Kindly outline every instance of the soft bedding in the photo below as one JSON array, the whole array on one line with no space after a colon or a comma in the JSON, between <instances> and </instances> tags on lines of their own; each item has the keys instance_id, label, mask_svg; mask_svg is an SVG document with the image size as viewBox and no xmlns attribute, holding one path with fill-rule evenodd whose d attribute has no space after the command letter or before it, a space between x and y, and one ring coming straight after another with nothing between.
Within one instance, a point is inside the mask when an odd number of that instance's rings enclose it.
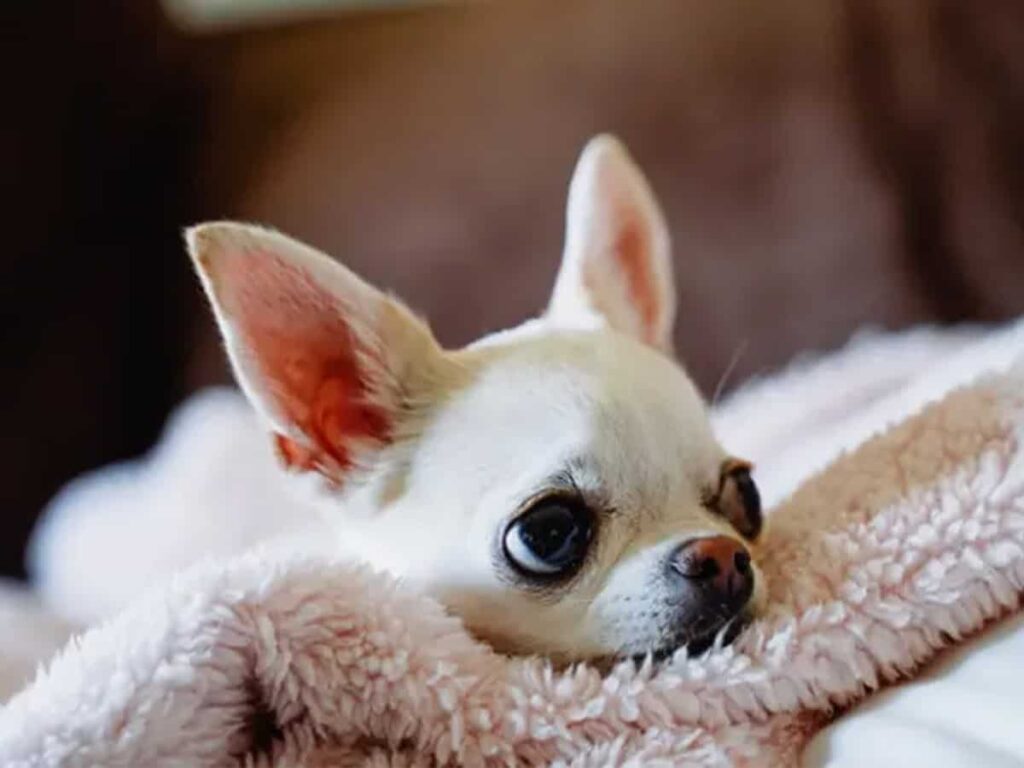
<instances>
[{"instance_id":1,"label":"soft bedding","mask_svg":"<svg viewBox=\"0 0 1024 768\"><path fill-rule=\"evenodd\" d=\"M179 413L162 445L147 462L79 481L55 503L32 550L39 592L54 612L87 624L118 613L70 648L0 713L0 763L16 765L135 764L426 764L435 761L593 765L638 764L858 765L902 755L907 764L966 765L961 756L1024 762L1012 715L1024 673L1008 661L1022 642L1010 623L927 667L926 676L882 692L826 728L834 714L885 683L912 675L938 652L1018 607L1024 572L1024 369L1010 365L1024 350L1024 324L1000 330L922 331L893 337L865 335L834 356L799 363L781 375L750 385L716 411L716 425L729 449L755 458L766 498L775 504L761 553L772 599L770 611L734 644L698 660L679 657L659 671L623 665L607 676L585 666L560 674L538 660L506 660L474 642L434 604L336 557L314 517L289 501L248 413L232 393L202 395ZM986 372L989 376L929 405L930 401ZM229 554L260 541L260 551L232 560ZM170 581L167 575L201 558L208 560ZM956 710L958 700L970 701L972 718Z\"/></svg>"},{"instance_id":2,"label":"soft bedding","mask_svg":"<svg viewBox=\"0 0 1024 768\"><path fill-rule=\"evenodd\" d=\"M892 765L938 768L1009 768L1024 765L1024 730L1020 723L1024 702L1024 620L1019 613L960 646L947 651L912 680L879 692L816 736L805 750L803 762L806 766L827 766L834 768Z\"/></svg>"}]
</instances>

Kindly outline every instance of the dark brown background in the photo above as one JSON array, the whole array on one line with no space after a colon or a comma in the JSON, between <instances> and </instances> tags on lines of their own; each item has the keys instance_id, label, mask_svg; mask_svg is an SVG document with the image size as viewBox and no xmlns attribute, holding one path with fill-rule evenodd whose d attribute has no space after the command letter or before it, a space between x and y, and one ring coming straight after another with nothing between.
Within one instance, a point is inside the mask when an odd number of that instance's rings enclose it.
<instances>
[{"instance_id":1,"label":"dark brown background","mask_svg":"<svg viewBox=\"0 0 1024 768\"><path fill-rule=\"evenodd\" d=\"M172 404L198 385L226 379L212 327L180 247L180 227L196 220L228 216L260 220L313 242L430 315L443 342L456 345L543 307L561 248L563 196L574 157L589 134L612 129L629 143L663 201L675 237L680 307L678 350L708 392L739 352L735 381L779 365L801 349L834 347L864 323L896 328L923 321L996 320L1024 311L1024 5L1017 1L875 0L584 2L538 0L332 17L200 35L179 31L147 0L95 0L87 3L4 3L0 63L6 81L0 150L6 240L0 278L4 366L0 389L2 483L0 487L0 573L20 573L23 542L40 508L59 485L78 471L145 450Z\"/></svg>"}]
</instances>

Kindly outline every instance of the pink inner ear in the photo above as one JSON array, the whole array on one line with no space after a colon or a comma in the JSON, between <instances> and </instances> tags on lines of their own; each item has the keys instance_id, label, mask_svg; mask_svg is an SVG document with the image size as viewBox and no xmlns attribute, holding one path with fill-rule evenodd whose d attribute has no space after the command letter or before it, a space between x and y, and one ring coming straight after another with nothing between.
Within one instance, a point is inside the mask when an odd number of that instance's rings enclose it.
<instances>
[{"instance_id":1,"label":"pink inner ear","mask_svg":"<svg viewBox=\"0 0 1024 768\"><path fill-rule=\"evenodd\" d=\"M628 302L638 315L642 339L646 344L655 345L660 341L656 338L656 325L659 308L659 300L655 290L655 282L651 264L651 244L649 235L639 221L629 217L618 230L613 245L613 255L625 281ZM584 280L595 294L600 295L601 291L595 283L600 277L597 273L599 266L592 262L585 269Z\"/></svg>"},{"instance_id":2,"label":"pink inner ear","mask_svg":"<svg viewBox=\"0 0 1024 768\"><path fill-rule=\"evenodd\" d=\"M287 464L298 469L316 469L337 482L352 464L351 443L362 440L386 442L392 426L385 410L366 401L370 384L360 366L356 339L345 317L340 299L314 281L305 271L270 253L224 254L217 273L222 297L250 359L257 369L263 388L281 418L294 426L307 438L308 446L284 436L277 436L279 453ZM362 349L364 356L372 351Z\"/></svg>"},{"instance_id":3,"label":"pink inner ear","mask_svg":"<svg viewBox=\"0 0 1024 768\"><path fill-rule=\"evenodd\" d=\"M658 300L655 294L654 281L651 268L651 245L649 236L636 221L631 221L621 230L616 243L616 254L621 268L625 275L632 304L638 310L644 334L644 341L649 344L655 344L656 322L658 307Z\"/></svg>"}]
</instances>

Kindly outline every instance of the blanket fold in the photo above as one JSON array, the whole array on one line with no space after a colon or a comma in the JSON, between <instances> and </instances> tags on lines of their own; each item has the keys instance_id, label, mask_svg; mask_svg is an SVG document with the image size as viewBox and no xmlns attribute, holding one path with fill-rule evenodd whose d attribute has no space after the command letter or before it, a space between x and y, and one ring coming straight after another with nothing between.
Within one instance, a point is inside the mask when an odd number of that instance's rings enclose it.
<instances>
[{"instance_id":1,"label":"blanket fold","mask_svg":"<svg viewBox=\"0 0 1024 768\"><path fill-rule=\"evenodd\" d=\"M926 663L940 649L1017 607L1024 580L1024 364L959 390L838 458L773 511L758 553L768 584L770 609L729 646L692 659L681 653L662 667L621 663L606 674L587 664L559 671L540 659L505 659L473 639L435 603L357 565L259 550L222 565L213 561L196 566L74 642L0 712L0 764L5 766L340 765L790 765L833 710Z\"/></svg>"}]
</instances>

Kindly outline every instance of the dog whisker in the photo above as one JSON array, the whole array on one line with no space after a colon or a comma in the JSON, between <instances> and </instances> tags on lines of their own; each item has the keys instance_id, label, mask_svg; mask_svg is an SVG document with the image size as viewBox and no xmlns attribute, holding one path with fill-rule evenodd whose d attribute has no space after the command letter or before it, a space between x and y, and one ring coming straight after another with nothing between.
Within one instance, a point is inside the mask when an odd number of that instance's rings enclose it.
<instances>
[{"instance_id":1,"label":"dog whisker","mask_svg":"<svg viewBox=\"0 0 1024 768\"><path fill-rule=\"evenodd\" d=\"M749 345L748 340L743 340L737 347L732 355L728 364L720 378L714 390L711 403L712 409L718 404L720 397L726 386L729 378L735 369L746 350Z\"/></svg>"}]
</instances>

